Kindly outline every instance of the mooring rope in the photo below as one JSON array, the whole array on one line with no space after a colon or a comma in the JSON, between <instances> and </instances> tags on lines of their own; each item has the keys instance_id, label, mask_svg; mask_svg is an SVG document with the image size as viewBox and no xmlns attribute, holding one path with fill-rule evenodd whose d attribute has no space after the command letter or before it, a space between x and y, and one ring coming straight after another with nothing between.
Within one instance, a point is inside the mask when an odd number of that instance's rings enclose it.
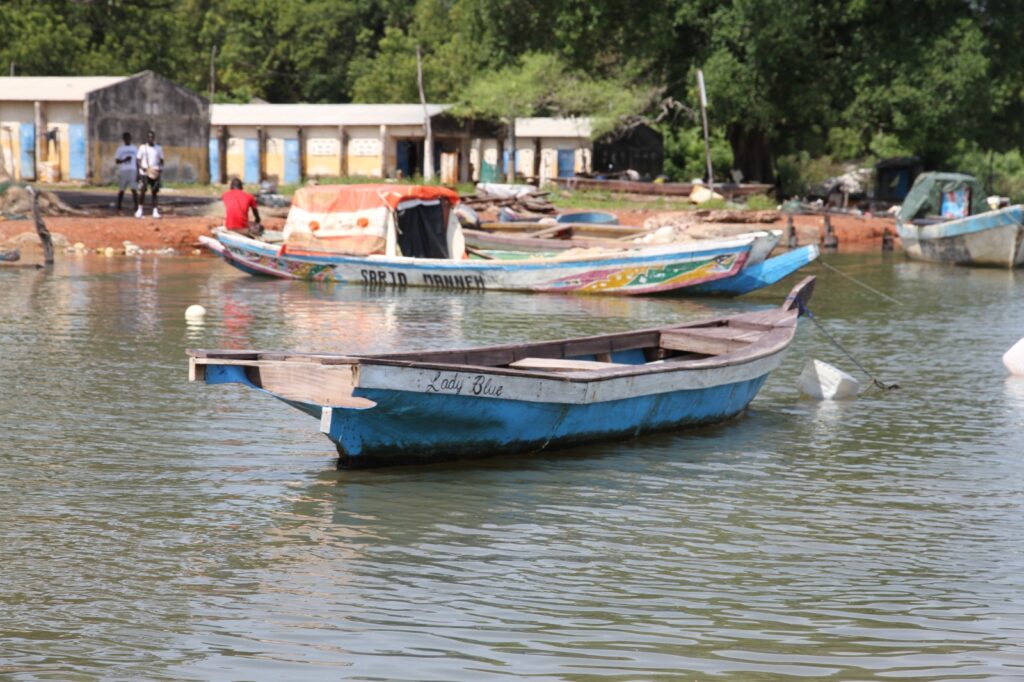
<instances>
[{"instance_id":1,"label":"mooring rope","mask_svg":"<svg viewBox=\"0 0 1024 682\"><path fill-rule=\"evenodd\" d=\"M885 299L903 306L902 302L878 290L850 275L819 259L819 263L824 267L852 281L862 287Z\"/></svg>"},{"instance_id":2,"label":"mooring rope","mask_svg":"<svg viewBox=\"0 0 1024 682\"><path fill-rule=\"evenodd\" d=\"M900 385L896 383L891 384L887 384L879 380L873 375L837 340L831 335L817 319L806 305L802 302L798 302L800 312L811 320L830 342L840 350L866 375L870 378L874 386L887 391L900 389Z\"/></svg>"}]
</instances>

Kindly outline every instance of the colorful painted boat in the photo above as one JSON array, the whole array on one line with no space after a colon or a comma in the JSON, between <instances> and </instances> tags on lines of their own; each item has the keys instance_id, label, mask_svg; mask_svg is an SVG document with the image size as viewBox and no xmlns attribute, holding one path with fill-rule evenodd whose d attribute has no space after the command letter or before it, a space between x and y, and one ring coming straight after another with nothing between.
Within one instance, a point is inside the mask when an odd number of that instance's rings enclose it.
<instances>
[{"instance_id":1,"label":"colorful painted boat","mask_svg":"<svg viewBox=\"0 0 1024 682\"><path fill-rule=\"evenodd\" d=\"M997 210L990 210L984 199L983 188L976 178L968 175L945 173L924 173L918 177L900 210L897 221L897 228L904 250L911 259L951 264L1013 268L1024 264L1024 207L1017 205Z\"/></svg>"},{"instance_id":2,"label":"colorful painted boat","mask_svg":"<svg viewBox=\"0 0 1024 682\"><path fill-rule=\"evenodd\" d=\"M632 248L561 253L553 256L524 254L504 259L467 259L465 239L452 207L459 197L446 188L396 185L352 185L301 188L296 194L284 229L283 244L257 240L226 230L217 230L215 239L202 236L201 241L235 267L252 274L370 286L414 286L461 290L497 289L542 292L608 294L653 294L682 291L689 287L734 276L765 252L768 238L762 232L725 239Z\"/></svg>"},{"instance_id":3,"label":"colorful painted boat","mask_svg":"<svg viewBox=\"0 0 1024 682\"><path fill-rule=\"evenodd\" d=\"M210 384L237 383L263 391L320 420L320 430L338 447L340 468L419 462L544 450L597 440L633 438L645 433L718 422L743 412L771 372L779 365L796 332L798 317L813 291L814 277L807 277L792 290L781 307L655 329L528 344L362 356L248 351L188 350L190 379Z\"/></svg>"}]
</instances>

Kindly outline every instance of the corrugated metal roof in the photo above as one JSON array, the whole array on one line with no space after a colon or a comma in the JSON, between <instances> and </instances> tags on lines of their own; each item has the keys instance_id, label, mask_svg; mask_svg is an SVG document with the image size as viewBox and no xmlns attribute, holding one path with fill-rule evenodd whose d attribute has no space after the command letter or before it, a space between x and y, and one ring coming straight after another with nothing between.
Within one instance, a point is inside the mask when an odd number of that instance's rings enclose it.
<instances>
[{"instance_id":1,"label":"corrugated metal roof","mask_svg":"<svg viewBox=\"0 0 1024 682\"><path fill-rule=\"evenodd\" d=\"M516 137L565 138L589 138L592 130L591 120L587 118L563 118L536 117L532 118L516 118Z\"/></svg>"},{"instance_id":2,"label":"corrugated metal roof","mask_svg":"<svg viewBox=\"0 0 1024 682\"><path fill-rule=\"evenodd\" d=\"M423 123L423 107L419 104L213 104L211 108L211 124L216 125L279 125L283 126L346 125L419 125ZM427 104L431 116L437 115L450 107L450 105Z\"/></svg>"},{"instance_id":3,"label":"corrugated metal roof","mask_svg":"<svg viewBox=\"0 0 1024 682\"><path fill-rule=\"evenodd\" d=\"M28 76L16 76L12 77L0 77L0 101L84 101L87 93L113 85L129 78L128 76L46 77Z\"/></svg>"}]
</instances>

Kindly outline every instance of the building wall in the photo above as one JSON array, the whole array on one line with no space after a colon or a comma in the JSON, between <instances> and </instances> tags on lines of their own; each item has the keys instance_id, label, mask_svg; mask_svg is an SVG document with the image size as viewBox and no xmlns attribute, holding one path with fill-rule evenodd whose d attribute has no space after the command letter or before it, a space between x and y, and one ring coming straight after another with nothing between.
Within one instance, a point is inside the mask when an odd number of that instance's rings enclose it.
<instances>
[{"instance_id":1,"label":"building wall","mask_svg":"<svg viewBox=\"0 0 1024 682\"><path fill-rule=\"evenodd\" d=\"M304 129L304 136L306 167L306 175L312 177L340 176L344 174L341 155L342 145L337 127L321 126L316 126Z\"/></svg>"},{"instance_id":2,"label":"building wall","mask_svg":"<svg viewBox=\"0 0 1024 682\"><path fill-rule=\"evenodd\" d=\"M348 175L355 176L382 177L382 166L385 162L383 158L386 154L385 141L381 139L381 131L379 126L354 126L345 128L349 137L346 150L348 165ZM392 148L395 143L393 139L389 141Z\"/></svg>"},{"instance_id":3,"label":"building wall","mask_svg":"<svg viewBox=\"0 0 1024 682\"><path fill-rule=\"evenodd\" d=\"M0 153L4 162L4 166L9 173L13 173L16 179L35 179L22 177L21 148L20 142L21 136L21 125L34 127L34 105L30 102L5 102L0 99Z\"/></svg>"},{"instance_id":4,"label":"building wall","mask_svg":"<svg viewBox=\"0 0 1024 682\"><path fill-rule=\"evenodd\" d=\"M209 104L204 98L152 72L146 71L126 80L88 94L86 101L86 120L89 180L94 183L114 182L116 173L113 158L124 131L131 132L135 144L144 144L149 129L156 131L157 143L163 146L165 158L164 180L174 182L208 182Z\"/></svg>"}]
</instances>

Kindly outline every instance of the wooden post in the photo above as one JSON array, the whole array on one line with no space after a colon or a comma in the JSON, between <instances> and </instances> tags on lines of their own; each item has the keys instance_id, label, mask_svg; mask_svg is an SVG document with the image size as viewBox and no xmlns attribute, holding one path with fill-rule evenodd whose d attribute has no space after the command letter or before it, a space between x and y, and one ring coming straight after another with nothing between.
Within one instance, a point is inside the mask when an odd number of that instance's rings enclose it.
<instances>
[{"instance_id":1,"label":"wooden post","mask_svg":"<svg viewBox=\"0 0 1024 682\"><path fill-rule=\"evenodd\" d=\"M37 180L43 177L42 166L47 160L48 156L47 149L48 146L46 134L46 119L44 106L42 102L37 101L34 103L35 115L35 135L36 177Z\"/></svg>"},{"instance_id":2,"label":"wooden post","mask_svg":"<svg viewBox=\"0 0 1024 682\"><path fill-rule=\"evenodd\" d=\"M262 182L266 177L265 169L266 155L266 141L263 127L258 125L257 129L258 151L258 166L259 182Z\"/></svg>"},{"instance_id":3,"label":"wooden post","mask_svg":"<svg viewBox=\"0 0 1024 682\"><path fill-rule=\"evenodd\" d=\"M472 180L470 172L470 141L468 133L460 139L459 163L458 178L460 183L470 182Z\"/></svg>"},{"instance_id":4,"label":"wooden post","mask_svg":"<svg viewBox=\"0 0 1024 682\"><path fill-rule=\"evenodd\" d=\"M882 251L892 251L894 248L894 242L893 235L889 228L885 228L883 232L882 239Z\"/></svg>"},{"instance_id":5,"label":"wooden post","mask_svg":"<svg viewBox=\"0 0 1024 682\"><path fill-rule=\"evenodd\" d=\"M707 102L706 93L702 70L697 68L697 80L699 93L700 107L702 119L706 162L708 178L708 186L712 193L714 192L714 180L710 149L709 136L709 130L707 114Z\"/></svg>"},{"instance_id":6,"label":"wooden post","mask_svg":"<svg viewBox=\"0 0 1024 682\"><path fill-rule=\"evenodd\" d=\"M219 139L218 143L219 149L219 183L227 183L227 155L229 135L229 131L228 126L220 126Z\"/></svg>"},{"instance_id":7,"label":"wooden post","mask_svg":"<svg viewBox=\"0 0 1024 682\"><path fill-rule=\"evenodd\" d=\"M423 83L422 62L421 49L418 44L416 49L417 63L417 80L420 99L424 113L424 124L425 134L423 167L423 177L425 181L429 181L433 179L434 175L433 156L433 139L430 115L427 105Z\"/></svg>"},{"instance_id":8,"label":"wooden post","mask_svg":"<svg viewBox=\"0 0 1024 682\"><path fill-rule=\"evenodd\" d=\"M787 214L787 226L786 230L787 244L788 248L796 248L798 241L795 233L795 229L792 214Z\"/></svg>"},{"instance_id":9,"label":"wooden post","mask_svg":"<svg viewBox=\"0 0 1024 682\"><path fill-rule=\"evenodd\" d=\"M51 236L43 220L39 206L39 192L34 187L30 186L27 188L31 195L32 201L32 213L36 229L41 241L44 257L44 263L47 265L52 265L54 261L54 254L52 240Z\"/></svg>"},{"instance_id":10,"label":"wooden post","mask_svg":"<svg viewBox=\"0 0 1024 682\"><path fill-rule=\"evenodd\" d=\"M388 126L385 124L380 124L380 131L381 157L381 169L380 174L382 179L388 177L388 165L387 161L388 157Z\"/></svg>"},{"instance_id":11,"label":"wooden post","mask_svg":"<svg viewBox=\"0 0 1024 682\"><path fill-rule=\"evenodd\" d=\"M484 157L483 142L480 137L476 137L472 142L473 147L476 152L476 165L470 174L470 182L478 182L481 177L482 167L484 163Z\"/></svg>"},{"instance_id":12,"label":"wooden post","mask_svg":"<svg viewBox=\"0 0 1024 682\"><path fill-rule=\"evenodd\" d=\"M299 149L299 162L300 182L305 182L307 175L306 169L307 165L306 152L306 143L303 129L300 125L297 129L297 138Z\"/></svg>"},{"instance_id":13,"label":"wooden post","mask_svg":"<svg viewBox=\"0 0 1024 682\"><path fill-rule=\"evenodd\" d=\"M509 118L509 141L510 145L509 154L509 167L506 179L508 183L513 184L516 182L516 150L517 146L516 131L516 120L514 116ZM499 163L503 163L503 159L499 157Z\"/></svg>"},{"instance_id":14,"label":"wooden post","mask_svg":"<svg viewBox=\"0 0 1024 682\"><path fill-rule=\"evenodd\" d=\"M838 249L838 240L833 230L829 214L827 212L824 216L823 221L824 234L822 242L823 247L827 249Z\"/></svg>"},{"instance_id":15,"label":"wooden post","mask_svg":"<svg viewBox=\"0 0 1024 682\"><path fill-rule=\"evenodd\" d=\"M347 176L347 135L344 125L338 125L339 154L338 165L339 176Z\"/></svg>"}]
</instances>

